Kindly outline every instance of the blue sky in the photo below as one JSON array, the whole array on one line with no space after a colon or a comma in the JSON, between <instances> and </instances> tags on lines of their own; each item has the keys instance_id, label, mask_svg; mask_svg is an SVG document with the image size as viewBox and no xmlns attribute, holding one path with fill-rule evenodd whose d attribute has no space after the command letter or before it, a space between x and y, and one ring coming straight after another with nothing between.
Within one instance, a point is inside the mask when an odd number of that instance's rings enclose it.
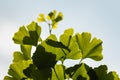
<instances>
[{"instance_id":1,"label":"blue sky","mask_svg":"<svg viewBox=\"0 0 120 80\"><path fill-rule=\"evenodd\" d=\"M103 52L104 58L102 61L98 62L92 61L94 60L90 60L84 61L88 64L92 66L97 66L103 64L107 64L110 71L112 70L117 71L120 76L120 73L120 47L120 36L119 38L120 32L120 0L0 0L0 38L1 36L0 43L0 80L2 80L4 75L6 75L9 66L12 61L12 56L13 52L19 50L19 46L15 45L12 40L13 34L17 31L20 26L29 24L31 21L36 20L37 17L39 13L44 13L46 14L53 10L55 10L63 12L64 16L64 20L61 22L60 23L57 29L52 32L56 34L58 35L64 31L66 29L71 27L75 29L75 32L89 32L95 37L99 38L103 40ZM42 27L43 31L41 36L44 38L48 35L48 28L45 26ZM66 61L67 65L72 65L67 62ZM70 62L73 63L74 65L74 62Z\"/></svg>"}]
</instances>

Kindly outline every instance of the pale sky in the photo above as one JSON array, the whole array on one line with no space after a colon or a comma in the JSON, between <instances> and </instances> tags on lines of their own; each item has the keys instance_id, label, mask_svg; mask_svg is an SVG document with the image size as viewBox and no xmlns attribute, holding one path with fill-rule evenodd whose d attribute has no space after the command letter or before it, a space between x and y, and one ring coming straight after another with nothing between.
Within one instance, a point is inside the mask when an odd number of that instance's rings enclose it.
<instances>
[{"instance_id":1,"label":"pale sky","mask_svg":"<svg viewBox=\"0 0 120 80\"><path fill-rule=\"evenodd\" d=\"M15 32L18 31L18 30L20 26L29 24L31 21L36 20L37 17L39 13L44 13L46 14L53 10L61 11L64 15L64 20L61 22L60 23L57 29L52 32L58 35L62 33L63 33L64 30L71 27L75 29L75 32L90 32L93 36L94 37L100 38L103 42L103 54L104 58L102 61L98 62L91 60L84 61L91 66L98 66L104 64L106 64L107 65L109 70L112 71L116 71L120 76L120 36L119 38L120 32L120 0L0 0L0 38L1 36L0 43L0 80L3 80L3 78L7 73L10 63L12 63L13 56L12 58L12 56L14 51L20 51L19 46L15 45L12 40L12 38ZM47 37L48 33L48 29L47 26L42 26L42 35L40 35L44 38ZM68 66L69 65L73 65L71 64L66 62ZM70 62L73 63L74 65L74 62Z\"/></svg>"}]
</instances>

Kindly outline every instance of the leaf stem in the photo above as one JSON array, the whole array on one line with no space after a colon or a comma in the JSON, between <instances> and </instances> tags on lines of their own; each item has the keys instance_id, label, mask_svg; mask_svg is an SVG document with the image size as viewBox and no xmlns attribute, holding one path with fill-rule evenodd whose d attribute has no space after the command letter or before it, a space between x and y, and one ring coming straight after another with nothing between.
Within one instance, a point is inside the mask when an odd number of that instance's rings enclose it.
<instances>
[{"instance_id":1,"label":"leaf stem","mask_svg":"<svg viewBox=\"0 0 120 80\"><path fill-rule=\"evenodd\" d=\"M66 79L65 70L65 68L63 64L62 65L64 72L64 79Z\"/></svg>"},{"instance_id":2,"label":"leaf stem","mask_svg":"<svg viewBox=\"0 0 120 80\"><path fill-rule=\"evenodd\" d=\"M52 31L50 23L48 23L49 29L49 33L50 35Z\"/></svg>"},{"instance_id":3,"label":"leaf stem","mask_svg":"<svg viewBox=\"0 0 120 80\"><path fill-rule=\"evenodd\" d=\"M79 63L80 65L83 60L82 58Z\"/></svg>"},{"instance_id":4,"label":"leaf stem","mask_svg":"<svg viewBox=\"0 0 120 80\"><path fill-rule=\"evenodd\" d=\"M60 80L54 67L53 69L58 80Z\"/></svg>"}]
</instances>

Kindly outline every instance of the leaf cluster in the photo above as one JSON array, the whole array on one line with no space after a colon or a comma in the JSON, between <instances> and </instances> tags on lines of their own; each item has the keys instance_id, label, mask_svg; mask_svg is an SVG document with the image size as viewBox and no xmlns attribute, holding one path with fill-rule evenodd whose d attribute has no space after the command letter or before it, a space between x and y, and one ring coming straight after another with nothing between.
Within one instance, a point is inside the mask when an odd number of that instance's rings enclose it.
<instances>
[{"instance_id":1,"label":"leaf cluster","mask_svg":"<svg viewBox=\"0 0 120 80\"><path fill-rule=\"evenodd\" d=\"M105 65L101 65L98 67L93 68L83 62L84 59L89 58L96 61L99 61L103 59L102 50L102 41L99 39L98 39L95 37L92 38L91 34L87 32L79 33L74 33L74 29L70 28L65 30L63 34L60 35L59 39L57 38L55 34L51 34L44 40L42 40L40 36L41 32L41 26L37 25L39 24L33 21L29 25L20 27L18 31L14 34L13 39L14 43L19 44L20 46L21 51L18 51L14 52L13 57L14 57L13 62L10 66L8 72L9 75L4 77L4 80L71 80L69 79L76 80L120 80L120 79L115 71L108 72L107 70L107 66ZM61 14L60 12L56 18L55 15L56 15L55 11L52 12L47 15L49 15L48 19L53 20L53 24L61 20L62 20ZM77 60L79 60L79 63L70 67L66 67L64 63L64 62L66 59ZM44 17L44 15L40 15L39 20L40 21L46 21ZM35 51L33 52L31 52L31 51L33 47L35 47ZM60 60L61 64L56 63Z\"/></svg>"}]
</instances>

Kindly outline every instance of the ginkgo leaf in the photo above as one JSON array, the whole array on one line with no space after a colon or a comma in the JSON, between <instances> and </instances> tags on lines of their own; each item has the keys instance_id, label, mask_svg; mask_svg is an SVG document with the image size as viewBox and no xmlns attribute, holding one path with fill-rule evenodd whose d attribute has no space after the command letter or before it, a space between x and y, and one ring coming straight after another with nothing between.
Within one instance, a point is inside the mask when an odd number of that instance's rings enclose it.
<instances>
[{"instance_id":1,"label":"ginkgo leaf","mask_svg":"<svg viewBox=\"0 0 120 80\"><path fill-rule=\"evenodd\" d=\"M116 72L112 71L111 70L108 74L107 66L105 65L101 65L98 67L94 68L94 70L96 73L98 77L98 80L120 80L120 79Z\"/></svg>"},{"instance_id":2,"label":"ginkgo leaf","mask_svg":"<svg viewBox=\"0 0 120 80\"><path fill-rule=\"evenodd\" d=\"M44 40L41 44L45 47L48 52L53 52L51 53L56 54L56 59L59 60L62 58L63 58L67 59L65 58L70 59L80 59L82 57L81 52L78 45L77 44L73 38L72 39L73 29L71 28L66 30L65 29L64 35L63 33L60 37L60 41L58 41L57 42L56 37L52 37L55 35L51 35L46 39L45 43Z\"/></svg>"},{"instance_id":3,"label":"ginkgo leaf","mask_svg":"<svg viewBox=\"0 0 120 80\"><path fill-rule=\"evenodd\" d=\"M62 50L61 48L66 48L66 46L65 46L60 42L58 42L56 36L52 34L51 35L50 34L46 40L41 42L41 44L45 49L46 51L56 55L56 61L60 60L64 55L65 57L65 55Z\"/></svg>"},{"instance_id":4,"label":"ginkgo leaf","mask_svg":"<svg viewBox=\"0 0 120 80\"><path fill-rule=\"evenodd\" d=\"M52 29L56 29L58 25L58 23L53 23L52 25Z\"/></svg>"},{"instance_id":5,"label":"ginkgo leaf","mask_svg":"<svg viewBox=\"0 0 120 80\"><path fill-rule=\"evenodd\" d=\"M30 36L28 31L26 30L25 26L23 26L19 28L19 31L14 34L13 41L17 44L23 44L23 38L26 36Z\"/></svg>"},{"instance_id":6,"label":"ginkgo leaf","mask_svg":"<svg viewBox=\"0 0 120 80\"><path fill-rule=\"evenodd\" d=\"M105 79L110 80L120 80L119 76L118 75L115 71L111 71L110 73L109 71L107 78Z\"/></svg>"},{"instance_id":7,"label":"ginkgo leaf","mask_svg":"<svg viewBox=\"0 0 120 80\"><path fill-rule=\"evenodd\" d=\"M25 59L24 55L20 52L14 52L13 57L14 57L13 62L20 62L24 60L25 60Z\"/></svg>"},{"instance_id":8,"label":"ginkgo leaf","mask_svg":"<svg viewBox=\"0 0 120 80\"><path fill-rule=\"evenodd\" d=\"M23 73L28 77L24 80L49 80L49 78L50 78L52 74L51 75L52 71L51 68L47 68L39 70L34 64L30 64L30 66L28 68L24 69Z\"/></svg>"},{"instance_id":9,"label":"ginkgo leaf","mask_svg":"<svg viewBox=\"0 0 120 80\"><path fill-rule=\"evenodd\" d=\"M52 75L51 80L64 80L65 79L64 76L64 72L63 65L55 65L53 70L52 68Z\"/></svg>"},{"instance_id":10,"label":"ginkgo leaf","mask_svg":"<svg viewBox=\"0 0 120 80\"><path fill-rule=\"evenodd\" d=\"M53 11L48 14L48 16L52 19L50 20L54 20L56 16L56 10L53 10Z\"/></svg>"},{"instance_id":11,"label":"ginkgo leaf","mask_svg":"<svg viewBox=\"0 0 120 80\"><path fill-rule=\"evenodd\" d=\"M61 35L60 38L60 42L67 47L69 47L67 48L71 50L69 51L63 50L66 55L66 58L71 59L80 59L82 57L81 53L81 49L80 51L79 47L74 39L73 35L74 31L71 27L70 29L65 30L64 32L65 33Z\"/></svg>"},{"instance_id":12,"label":"ginkgo leaf","mask_svg":"<svg viewBox=\"0 0 120 80\"><path fill-rule=\"evenodd\" d=\"M67 69L66 68L66 72L69 76L71 78L74 80L90 80L89 75L88 76L87 71L84 63L81 64L77 65L76 65Z\"/></svg>"},{"instance_id":13,"label":"ginkgo leaf","mask_svg":"<svg viewBox=\"0 0 120 80\"><path fill-rule=\"evenodd\" d=\"M71 37L74 33L74 29L72 28L68 28L70 29L66 29L64 32L64 34L71 35Z\"/></svg>"},{"instance_id":14,"label":"ginkgo leaf","mask_svg":"<svg viewBox=\"0 0 120 80\"><path fill-rule=\"evenodd\" d=\"M32 46L30 45L21 45L21 50L23 53L24 57L26 60L31 59L31 50Z\"/></svg>"},{"instance_id":15,"label":"ginkgo leaf","mask_svg":"<svg viewBox=\"0 0 120 80\"><path fill-rule=\"evenodd\" d=\"M51 19L49 15L46 16L46 17L49 21Z\"/></svg>"},{"instance_id":16,"label":"ginkgo leaf","mask_svg":"<svg viewBox=\"0 0 120 80\"><path fill-rule=\"evenodd\" d=\"M14 63L10 65L10 70L9 68L8 74L13 77L17 80L19 80L26 77L23 72L23 70L27 68L31 63L32 65L32 61L31 60L27 60L27 61L24 60L19 62L14 62Z\"/></svg>"},{"instance_id":17,"label":"ginkgo leaf","mask_svg":"<svg viewBox=\"0 0 120 80\"><path fill-rule=\"evenodd\" d=\"M6 77L5 75L4 80L17 80L15 78L7 76Z\"/></svg>"},{"instance_id":18,"label":"ginkgo leaf","mask_svg":"<svg viewBox=\"0 0 120 80\"><path fill-rule=\"evenodd\" d=\"M55 22L58 22L62 20L63 19L63 15L62 12L59 12L56 18L55 17Z\"/></svg>"},{"instance_id":19,"label":"ginkgo leaf","mask_svg":"<svg viewBox=\"0 0 120 80\"><path fill-rule=\"evenodd\" d=\"M59 12L58 15L55 9L54 11L50 12L47 17L48 20L51 20L51 24L52 28L53 29L57 28L58 24L59 21L63 20L63 16L62 12Z\"/></svg>"},{"instance_id":20,"label":"ginkgo leaf","mask_svg":"<svg viewBox=\"0 0 120 80\"><path fill-rule=\"evenodd\" d=\"M38 22L45 22L46 20L45 19L45 15L43 14L39 14L39 17L37 19Z\"/></svg>"},{"instance_id":21,"label":"ginkgo leaf","mask_svg":"<svg viewBox=\"0 0 120 80\"><path fill-rule=\"evenodd\" d=\"M44 47L40 45L38 46L37 47L37 48L35 52L32 57L33 61L33 64L35 64L39 70L46 68L49 68L54 67L55 63L56 65L56 55L53 54L49 52L46 52Z\"/></svg>"},{"instance_id":22,"label":"ginkgo leaf","mask_svg":"<svg viewBox=\"0 0 120 80\"><path fill-rule=\"evenodd\" d=\"M91 40L91 34L87 32L83 32L82 34L77 33L74 38L75 38L75 39L78 44L80 51L81 49L82 55L82 59L89 58L90 58L94 60L99 61L103 58L102 51L102 41L100 39L94 38Z\"/></svg>"},{"instance_id":23,"label":"ginkgo leaf","mask_svg":"<svg viewBox=\"0 0 120 80\"><path fill-rule=\"evenodd\" d=\"M39 25L38 27L38 24L34 22L33 22L26 27L28 28L23 27L25 26L21 27L20 27L19 31L14 34L13 41L17 44L21 44L22 45L23 44L32 45L36 46L40 37L41 29Z\"/></svg>"}]
</instances>

